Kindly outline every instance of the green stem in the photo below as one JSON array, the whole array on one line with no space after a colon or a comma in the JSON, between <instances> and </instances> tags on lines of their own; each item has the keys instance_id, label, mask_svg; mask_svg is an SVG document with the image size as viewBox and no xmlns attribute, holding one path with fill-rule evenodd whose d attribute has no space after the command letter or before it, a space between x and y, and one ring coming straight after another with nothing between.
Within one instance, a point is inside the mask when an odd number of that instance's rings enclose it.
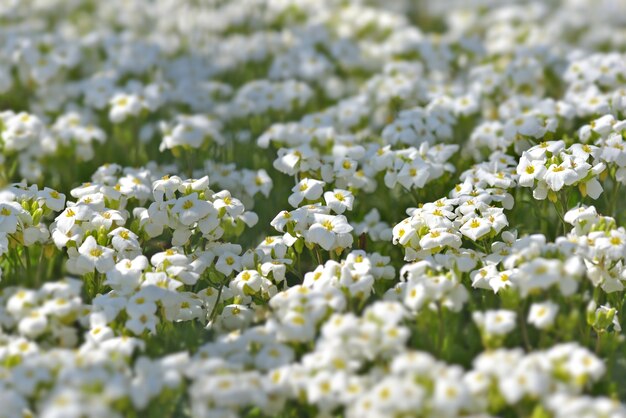
<instances>
[{"instance_id":1,"label":"green stem","mask_svg":"<svg viewBox=\"0 0 626 418\"><path fill-rule=\"evenodd\" d=\"M532 347L530 343L526 322L526 319L524 313L524 308L525 307L521 306L518 310L518 314L520 321L520 325L522 337L525 349L528 352L532 351Z\"/></svg>"},{"instance_id":2,"label":"green stem","mask_svg":"<svg viewBox=\"0 0 626 418\"><path fill-rule=\"evenodd\" d=\"M615 217L618 222L617 216L619 213L617 209L617 203L619 196L619 190L621 183L615 180L613 193L610 206L610 211L609 215Z\"/></svg>"},{"instance_id":3,"label":"green stem","mask_svg":"<svg viewBox=\"0 0 626 418\"><path fill-rule=\"evenodd\" d=\"M44 257L44 252L43 248L41 248L40 253L40 255L37 266L36 276L35 281L36 279L36 285L40 285L42 278L41 276L43 271Z\"/></svg>"},{"instance_id":4,"label":"green stem","mask_svg":"<svg viewBox=\"0 0 626 418\"><path fill-rule=\"evenodd\" d=\"M318 247L316 245L314 248L314 251L316 255L317 260L319 265L323 265L324 264L322 259L321 254Z\"/></svg>"},{"instance_id":5,"label":"green stem","mask_svg":"<svg viewBox=\"0 0 626 418\"><path fill-rule=\"evenodd\" d=\"M220 301L221 296L224 284L222 281L218 289L218 294L216 299L215 304L209 316L209 322L211 322L214 320L217 313L217 307Z\"/></svg>"},{"instance_id":6,"label":"green stem","mask_svg":"<svg viewBox=\"0 0 626 418\"><path fill-rule=\"evenodd\" d=\"M29 280L30 282L31 276L30 278L31 266L30 254L28 246L25 245L23 246L24 250L24 255L26 266L26 270L27 280Z\"/></svg>"},{"instance_id":7,"label":"green stem","mask_svg":"<svg viewBox=\"0 0 626 418\"><path fill-rule=\"evenodd\" d=\"M443 309L441 305L437 304L438 327L437 351L437 355L440 356L443 348L444 342L444 337L445 327L443 313Z\"/></svg>"}]
</instances>

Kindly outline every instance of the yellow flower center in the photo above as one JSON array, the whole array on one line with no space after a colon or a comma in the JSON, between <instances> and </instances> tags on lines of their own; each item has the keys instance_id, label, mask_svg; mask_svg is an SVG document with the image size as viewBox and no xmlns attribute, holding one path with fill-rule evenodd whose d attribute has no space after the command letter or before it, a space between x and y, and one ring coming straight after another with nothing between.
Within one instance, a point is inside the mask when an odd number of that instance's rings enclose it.
<instances>
[{"instance_id":1,"label":"yellow flower center","mask_svg":"<svg viewBox=\"0 0 626 418\"><path fill-rule=\"evenodd\" d=\"M379 397L384 400L388 399L389 398L391 394L389 389L387 388L383 388L379 393Z\"/></svg>"},{"instance_id":2,"label":"yellow flower center","mask_svg":"<svg viewBox=\"0 0 626 418\"><path fill-rule=\"evenodd\" d=\"M93 248L95 249L90 250L89 254L93 257L100 257L103 253L103 251L102 250L98 248Z\"/></svg>"}]
</instances>

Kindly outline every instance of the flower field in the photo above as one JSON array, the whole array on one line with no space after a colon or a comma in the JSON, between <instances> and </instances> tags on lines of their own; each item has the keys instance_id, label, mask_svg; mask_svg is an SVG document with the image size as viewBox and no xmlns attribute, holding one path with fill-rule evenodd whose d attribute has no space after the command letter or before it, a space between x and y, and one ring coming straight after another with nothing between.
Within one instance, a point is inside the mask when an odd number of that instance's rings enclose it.
<instances>
[{"instance_id":1,"label":"flower field","mask_svg":"<svg viewBox=\"0 0 626 418\"><path fill-rule=\"evenodd\" d=\"M453 418L626 418L626 305L626 2L619 0L506 1L481 0L0 0L0 418L193 418Z\"/></svg>"}]
</instances>

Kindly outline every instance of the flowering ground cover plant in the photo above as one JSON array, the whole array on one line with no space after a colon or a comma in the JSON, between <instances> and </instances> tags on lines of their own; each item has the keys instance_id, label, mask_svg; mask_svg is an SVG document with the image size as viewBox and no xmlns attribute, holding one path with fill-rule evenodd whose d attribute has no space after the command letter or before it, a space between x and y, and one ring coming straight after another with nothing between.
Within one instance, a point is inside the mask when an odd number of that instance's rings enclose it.
<instances>
[{"instance_id":1,"label":"flowering ground cover plant","mask_svg":"<svg viewBox=\"0 0 626 418\"><path fill-rule=\"evenodd\" d=\"M477 417L626 417L626 343L621 326L626 318L626 3L615 1L568 0L547 2L366 0L9 0L0 2L0 418L165 417L347 417Z\"/></svg>"}]
</instances>

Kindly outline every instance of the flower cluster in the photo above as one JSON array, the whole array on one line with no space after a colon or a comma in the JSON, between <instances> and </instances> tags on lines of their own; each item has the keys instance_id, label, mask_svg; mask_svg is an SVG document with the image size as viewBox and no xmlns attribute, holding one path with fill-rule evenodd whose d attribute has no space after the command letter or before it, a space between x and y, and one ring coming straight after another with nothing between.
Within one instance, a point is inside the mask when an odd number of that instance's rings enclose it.
<instances>
[{"instance_id":1,"label":"flower cluster","mask_svg":"<svg viewBox=\"0 0 626 418\"><path fill-rule=\"evenodd\" d=\"M0 418L35 417L302 417L307 418L452 417L626 417L626 388L622 383L626 287L626 84L625 3L617 1L566 0L547 2L364 0L151 0L0 0L0 278Z\"/></svg>"},{"instance_id":2,"label":"flower cluster","mask_svg":"<svg viewBox=\"0 0 626 418\"><path fill-rule=\"evenodd\" d=\"M598 161L599 147L576 143L566 149L563 141L549 141L532 147L523 153L520 158L516 173L519 175L518 184L523 187L534 187L533 194L535 199L542 200L548 197L556 201L556 192L560 191L567 186L578 186L583 196L589 195L593 199L597 199L601 194L603 190L598 178L607 168L606 164Z\"/></svg>"}]
</instances>

